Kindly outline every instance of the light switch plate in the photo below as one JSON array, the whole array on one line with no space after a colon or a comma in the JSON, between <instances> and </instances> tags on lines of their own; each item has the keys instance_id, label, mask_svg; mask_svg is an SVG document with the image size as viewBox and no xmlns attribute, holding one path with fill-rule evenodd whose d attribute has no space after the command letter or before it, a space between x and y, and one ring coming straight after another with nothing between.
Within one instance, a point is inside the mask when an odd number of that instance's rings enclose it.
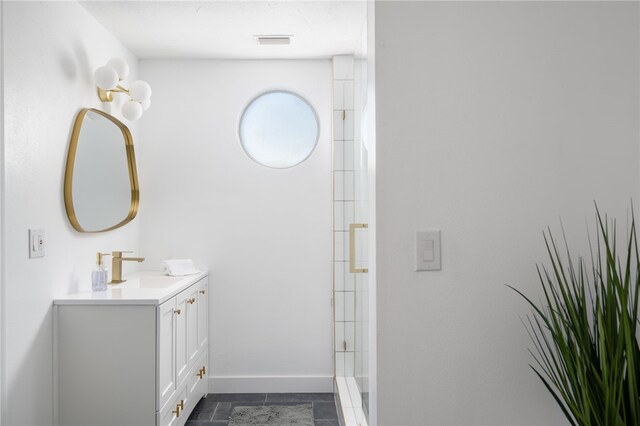
<instances>
[{"instance_id":1,"label":"light switch plate","mask_svg":"<svg viewBox=\"0 0 640 426\"><path fill-rule=\"evenodd\" d=\"M29 258L39 258L45 256L44 243L44 229L29 229Z\"/></svg>"},{"instance_id":2,"label":"light switch plate","mask_svg":"<svg viewBox=\"0 0 640 426\"><path fill-rule=\"evenodd\" d=\"M415 255L415 271L426 271L441 270L441 230L425 230L416 232L415 243L416 250Z\"/></svg>"}]
</instances>

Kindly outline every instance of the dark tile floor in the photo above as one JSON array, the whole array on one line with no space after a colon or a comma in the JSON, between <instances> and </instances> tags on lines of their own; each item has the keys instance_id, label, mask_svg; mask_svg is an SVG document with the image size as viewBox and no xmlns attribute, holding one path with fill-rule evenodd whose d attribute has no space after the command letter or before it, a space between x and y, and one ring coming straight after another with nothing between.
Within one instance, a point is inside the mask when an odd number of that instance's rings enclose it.
<instances>
[{"instance_id":1,"label":"dark tile floor","mask_svg":"<svg viewBox=\"0 0 640 426\"><path fill-rule=\"evenodd\" d=\"M201 399L186 423L186 426L227 426L232 409L237 406L284 405L312 404L315 426L339 426L338 417L335 404L334 395L330 393L245 393L243 394L210 394L205 398Z\"/></svg>"}]
</instances>

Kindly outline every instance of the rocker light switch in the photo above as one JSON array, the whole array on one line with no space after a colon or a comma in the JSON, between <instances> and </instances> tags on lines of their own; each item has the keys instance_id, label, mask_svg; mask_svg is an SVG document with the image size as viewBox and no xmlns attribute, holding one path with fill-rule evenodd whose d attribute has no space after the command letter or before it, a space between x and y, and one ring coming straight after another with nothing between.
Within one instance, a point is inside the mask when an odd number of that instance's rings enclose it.
<instances>
[{"instance_id":1,"label":"rocker light switch","mask_svg":"<svg viewBox=\"0 0 640 426\"><path fill-rule=\"evenodd\" d=\"M415 271L441 270L441 235L440 230L427 230L425 231L417 231L415 242L416 248Z\"/></svg>"},{"instance_id":2,"label":"rocker light switch","mask_svg":"<svg viewBox=\"0 0 640 426\"><path fill-rule=\"evenodd\" d=\"M422 261L425 262L433 262L434 260L434 241L432 240L423 240L422 243L423 254Z\"/></svg>"}]
</instances>

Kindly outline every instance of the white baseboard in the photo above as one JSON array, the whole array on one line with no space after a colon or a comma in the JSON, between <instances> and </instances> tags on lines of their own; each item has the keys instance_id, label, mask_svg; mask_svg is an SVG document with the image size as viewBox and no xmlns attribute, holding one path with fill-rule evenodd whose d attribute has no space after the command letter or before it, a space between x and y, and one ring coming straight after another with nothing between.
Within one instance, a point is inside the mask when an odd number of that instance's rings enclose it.
<instances>
[{"instance_id":1,"label":"white baseboard","mask_svg":"<svg viewBox=\"0 0 640 426\"><path fill-rule=\"evenodd\" d=\"M209 393L316 393L333 393L333 376L262 376L258 377L244 376L209 376Z\"/></svg>"}]
</instances>

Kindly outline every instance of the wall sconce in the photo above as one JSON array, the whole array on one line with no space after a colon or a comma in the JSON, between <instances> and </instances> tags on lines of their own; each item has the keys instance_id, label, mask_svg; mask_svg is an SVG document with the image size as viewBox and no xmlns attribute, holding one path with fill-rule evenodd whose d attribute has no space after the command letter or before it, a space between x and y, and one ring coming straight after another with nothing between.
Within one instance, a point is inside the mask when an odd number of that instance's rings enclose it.
<instances>
[{"instance_id":1,"label":"wall sconce","mask_svg":"<svg viewBox=\"0 0 640 426\"><path fill-rule=\"evenodd\" d=\"M145 81L139 80L132 82L128 90L119 83L129 75L129 66L123 59L117 58L113 58L108 61L106 65L97 68L94 74L94 81L98 88L98 95L101 101L106 102L112 102L116 93L123 93L129 96L129 100L122 105L122 114L127 120L134 121L139 119L145 110L149 108L151 102L150 99L152 92L151 87Z\"/></svg>"}]
</instances>

